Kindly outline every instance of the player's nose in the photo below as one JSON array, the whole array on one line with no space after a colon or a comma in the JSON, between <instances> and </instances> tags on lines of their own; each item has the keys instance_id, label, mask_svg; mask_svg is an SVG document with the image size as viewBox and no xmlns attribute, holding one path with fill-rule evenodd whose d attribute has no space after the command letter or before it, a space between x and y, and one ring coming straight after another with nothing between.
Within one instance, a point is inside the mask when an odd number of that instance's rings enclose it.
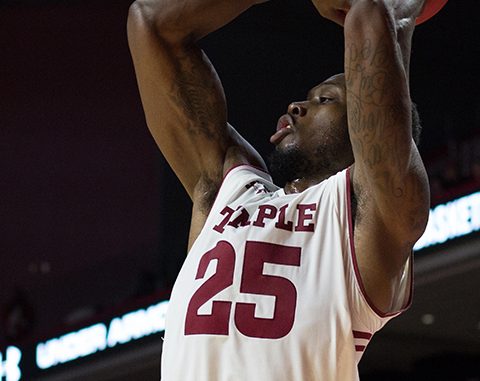
<instances>
[{"instance_id":1,"label":"player's nose","mask_svg":"<svg viewBox=\"0 0 480 381\"><path fill-rule=\"evenodd\" d=\"M288 107L288 114L293 117L302 117L306 115L307 111L307 109L303 102L292 102Z\"/></svg>"}]
</instances>

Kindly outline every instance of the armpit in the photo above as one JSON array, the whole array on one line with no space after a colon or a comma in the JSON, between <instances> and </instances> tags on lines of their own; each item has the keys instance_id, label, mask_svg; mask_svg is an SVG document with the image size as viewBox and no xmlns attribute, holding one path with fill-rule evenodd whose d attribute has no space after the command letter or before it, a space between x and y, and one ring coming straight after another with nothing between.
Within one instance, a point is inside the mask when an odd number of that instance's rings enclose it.
<instances>
[{"instance_id":1,"label":"armpit","mask_svg":"<svg viewBox=\"0 0 480 381\"><path fill-rule=\"evenodd\" d=\"M217 195L219 189L222 182L222 177L220 172L219 175L215 178L207 176L202 177L199 181L195 189L194 199L193 201L196 205L196 206L203 214L208 215L213 205Z\"/></svg>"}]
</instances>

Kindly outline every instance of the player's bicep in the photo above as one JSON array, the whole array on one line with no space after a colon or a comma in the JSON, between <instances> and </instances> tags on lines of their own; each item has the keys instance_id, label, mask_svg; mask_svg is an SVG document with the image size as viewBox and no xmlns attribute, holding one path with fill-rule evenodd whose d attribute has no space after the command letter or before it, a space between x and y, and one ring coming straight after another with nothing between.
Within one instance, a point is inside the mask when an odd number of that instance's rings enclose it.
<instances>
[{"instance_id":1,"label":"player's bicep","mask_svg":"<svg viewBox=\"0 0 480 381\"><path fill-rule=\"evenodd\" d=\"M227 129L225 96L216 72L207 57L195 44L185 42L173 43L167 40L139 14L130 14L128 24L128 36L142 102L144 108L147 124L158 146L188 192L192 197L194 188L203 175L215 177L222 172L225 153L231 141Z\"/></svg>"}]
</instances>

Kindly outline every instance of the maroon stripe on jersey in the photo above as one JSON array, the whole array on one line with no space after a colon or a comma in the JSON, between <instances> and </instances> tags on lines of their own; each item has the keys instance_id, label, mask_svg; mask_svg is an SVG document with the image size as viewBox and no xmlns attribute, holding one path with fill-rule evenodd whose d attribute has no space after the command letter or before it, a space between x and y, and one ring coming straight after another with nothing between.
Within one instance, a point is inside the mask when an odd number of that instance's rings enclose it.
<instances>
[{"instance_id":1,"label":"maroon stripe on jersey","mask_svg":"<svg viewBox=\"0 0 480 381\"><path fill-rule=\"evenodd\" d=\"M373 335L371 333L367 332L358 331L352 330L354 338L361 339L365 339L370 340Z\"/></svg>"},{"instance_id":2,"label":"maroon stripe on jersey","mask_svg":"<svg viewBox=\"0 0 480 381\"><path fill-rule=\"evenodd\" d=\"M364 351L366 347L366 346L359 345L355 345L355 350L358 352L364 352Z\"/></svg>"}]
</instances>

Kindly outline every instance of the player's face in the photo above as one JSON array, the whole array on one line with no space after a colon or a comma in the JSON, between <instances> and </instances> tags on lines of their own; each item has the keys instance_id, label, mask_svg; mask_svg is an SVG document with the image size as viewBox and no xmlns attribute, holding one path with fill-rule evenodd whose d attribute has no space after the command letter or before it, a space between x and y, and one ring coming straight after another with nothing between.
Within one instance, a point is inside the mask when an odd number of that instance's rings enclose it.
<instances>
[{"instance_id":1,"label":"player's face","mask_svg":"<svg viewBox=\"0 0 480 381\"><path fill-rule=\"evenodd\" d=\"M345 81L343 73L331 77L309 91L306 101L290 103L287 114L280 118L277 127L277 132L269 139L276 146L276 150L280 153L287 153L291 151L299 151L312 162L312 170L330 172L331 175L353 163L353 155L348 134Z\"/></svg>"}]
</instances>

